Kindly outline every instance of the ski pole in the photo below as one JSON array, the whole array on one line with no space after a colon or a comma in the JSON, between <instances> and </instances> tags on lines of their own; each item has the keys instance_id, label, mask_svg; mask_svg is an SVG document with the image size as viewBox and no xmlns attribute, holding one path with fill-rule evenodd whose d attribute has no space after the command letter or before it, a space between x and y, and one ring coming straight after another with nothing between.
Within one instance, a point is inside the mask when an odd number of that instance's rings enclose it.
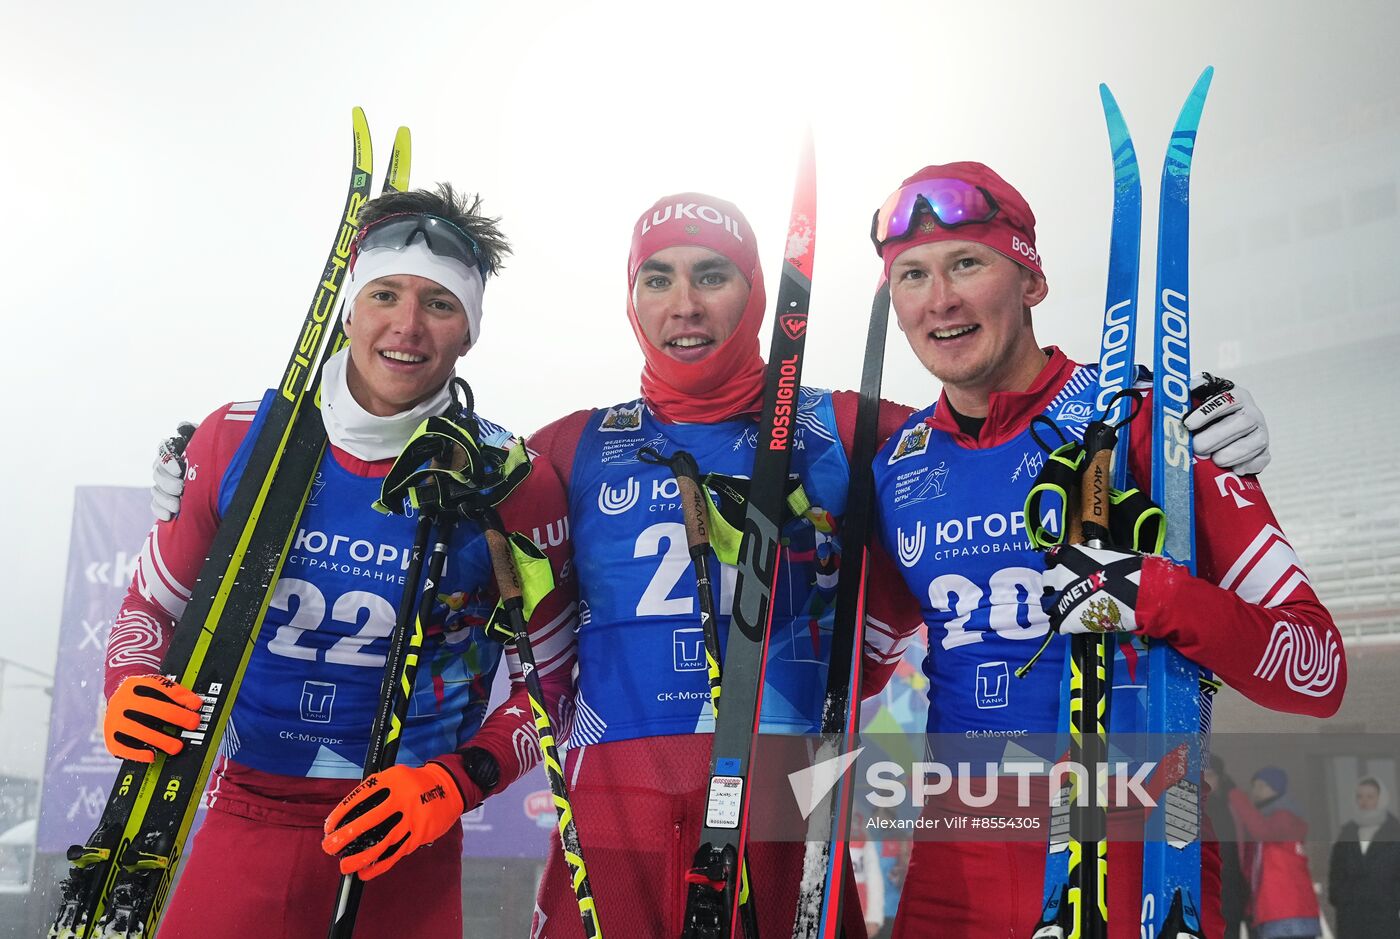
<instances>
[{"instance_id":1,"label":"ski pole","mask_svg":"<svg viewBox=\"0 0 1400 939\"><path fill-rule=\"evenodd\" d=\"M380 697L364 767L364 779L393 765L397 754L403 724L411 700L424 634L424 623L430 616L445 562L447 547L455 522L449 517L440 517L436 506L420 504L418 520L397 621L387 657ZM329 934L330 939L351 939L365 882L356 874L342 875ZM426 578L419 589L424 550L431 538L433 545ZM347 816L348 822L363 811ZM436 526L436 538L431 537Z\"/></svg>"},{"instance_id":2,"label":"ski pole","mask_svg":"<svg viewBox=\"0 0 1400 939\"><path fill-rule=\"evenodd\" d=\"M642 462L665 465L671 470L678 484L689 551L696 577L698 602L704 639L711 706L717 722L722 686L721 653L710 569L710 541L705 502L698 465L692 454L686 451L678 451L668 459L652 448L646 446L637 452ZM745 859L739 871L740 916L746 936L750 939L759 939L758 923Z\"/></svg>"},{"instance_id":3,"label":"ski pole","mask_svg":"<svg viewBox=\"0 0 1400 939\"><path fill-rule=\"evenodd\" d=\"M520 659L528 696L538 736L538 742L559 820L558 825L564 858L572 872L572 880L586 939L601 939L602 932L585 864L562 766L559 758L551 719L546 708L545 699L528 633L524 604L522 579L515 563L513 551L523 548L516 536L507 536L498 512L491 506L475 508L472 514L481 523L486 537L501 606L505 614L505 624L494 617L490 627L501 641L514 643Z\"/></svg>"},{"instance_id":4,"label":"ski pole","mask_svg":"<svg viewBox=\"0 0 1400 939\"><path fill-rule=\"evenodd\" d=\"M1102 801L1098 783L1099 774L1107 761L1107 643L1102 635L1076 634L1072 639L1071 690L1071 760L1082 774L1076 783L1081 792L1087 784L1087 805L1077 797L1070 810L1070 889L1079 895L1073 904L1078 935L1087 939L1108 939L1108 904L1107 807ZM1067 540L1094 548L1107 547L1109 538L1110 473L1117 428L1103 421L1093 421L1085 430L1083 473L1080 480L1079 506Z\"/></svg>"}]
</instances>

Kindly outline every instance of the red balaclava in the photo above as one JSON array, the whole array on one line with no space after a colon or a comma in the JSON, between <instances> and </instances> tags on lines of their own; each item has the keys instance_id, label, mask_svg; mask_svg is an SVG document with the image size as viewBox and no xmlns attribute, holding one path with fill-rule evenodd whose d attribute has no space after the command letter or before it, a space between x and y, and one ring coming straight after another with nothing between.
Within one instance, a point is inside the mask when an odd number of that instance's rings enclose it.
<instances>
[{"instance_id":1,"label":"red balaclava","mask_svg":"<svg viewBox=\"0 0 1400 939\"><path fill-rule=\"evenodd\" d=\"M765 366L760 354L758 335L767 303L753 230L742 213L731 202L694 192L663 197L641 215L634 228L628 265L628 316L646 360L640 380L643 395L655 414L671 423L713 423L760 410ZM635 284L641 264L658 251L678 245L695 245L711 249L732 261L750 284L748 301L736 330L700 362L682 364L648 341L640 325L634 305Z\"/></svg>"},{"instance_id":2,"label":"red balaclava","mask_svg":"<svg viewBox=\"0 0 1400 939\"><path fill-rule=\"evenodd\" d=\"M985 244L1031 271L1042 276L1041 258L1035 247L1035 217L1029 205L1019 192L992 169L981 163L966 161L925 167L905 180L900 188L928 179L953 178L984 188L997 202L998 212L989 222L964 225L950 229L937 224L926 215L916 220L917 230L908 237L890 241L881 252L886 280L896 257L908 249L925 243L949 240L965 240Z\"/></svg>"}]
</instances>

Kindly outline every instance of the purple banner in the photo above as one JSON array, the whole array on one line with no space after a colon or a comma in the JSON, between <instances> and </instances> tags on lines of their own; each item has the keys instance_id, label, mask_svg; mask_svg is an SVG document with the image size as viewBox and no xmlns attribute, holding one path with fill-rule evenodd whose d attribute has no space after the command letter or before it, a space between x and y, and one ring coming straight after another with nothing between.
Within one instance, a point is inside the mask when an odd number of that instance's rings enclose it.
<instances>
[{"instance_id":1,"label":"purple banner","mask_svg":"<svg viewBox=\"0 0 1400 939\"><path fill-rule=\"evenodd\" d=\"M49 737L36 848L41 852L60 852L87 839L100 816L119 766L104 747L101 730L103 662L107 636L152 522L148 489L131 487L80 487L76 488L67 574L54 677Z\"/></svg>"}]
</instances>

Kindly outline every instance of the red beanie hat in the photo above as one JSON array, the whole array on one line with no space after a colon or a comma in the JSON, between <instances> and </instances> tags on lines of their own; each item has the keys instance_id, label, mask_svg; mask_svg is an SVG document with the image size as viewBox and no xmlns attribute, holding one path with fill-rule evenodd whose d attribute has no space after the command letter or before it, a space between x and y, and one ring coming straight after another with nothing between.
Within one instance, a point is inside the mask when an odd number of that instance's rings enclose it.
<instances>
[{"instance_id":1,"label":"red beanie hat","mask_svg":"<svg viewBox=\"0 0 1400 939\"><path fill-rule=\"evenodd\" d=\"M981 163L966 161L927 166L905 180L899 189L928 179L953 178L982 188L993 198L999 210L989 222L967 224L949 229L940 225L925 213L914 220L915 229L908 237L889 241L880 251L886 278L896 257L910 248L926 243L951 240L963 240L983 243L1035 273L1044 276L1040 256L1035 246L1035 217L1029 205L1019 192L992 169Z\"/></svg>"},{"instance_id":2,"label":"red beanie hat","mask_svg":"<svg viewBox=\"0 0 1400 939\"><path fill-rule=\"evenodd\" d=\"M764 368L758 336L766 303L764 287L753 230L740 210L730 202L692 191L662 198L640 216L634 228L628 264L628 315L646 361L641 378L642 393L655 413L671 422L713 422L760 409ZM732 261L751 286L748 301L736 330L702 361L683 364L649 342L641 328L634 305L634 289L641 264L660 250L679 245L693 245L711 249Z\"/></svg>"}]
</instances>

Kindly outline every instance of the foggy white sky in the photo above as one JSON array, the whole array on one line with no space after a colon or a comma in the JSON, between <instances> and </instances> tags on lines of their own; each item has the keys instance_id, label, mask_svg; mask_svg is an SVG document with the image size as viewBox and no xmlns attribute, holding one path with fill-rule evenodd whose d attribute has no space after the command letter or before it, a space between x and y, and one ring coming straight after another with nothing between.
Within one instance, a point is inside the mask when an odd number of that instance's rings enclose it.
<instances>
[{"instance_id":1,"label":"foggy white sky","mask_svg":"<svg viewBox=\"0 0 1400 939\"><path fill-rule=\"evenodd\" d=\"M633 398L641 358L624 317L625 259L632 220L659 195L694 188L736 201L756 226L771 286L780 253L801 123L814 123L819 173L819 221L807 383L854 387L877 262L867 238L870 213L902 178L926 163L976 158L999 169L1034 205L1052 293L1036 315L1040 338L1083 358L1095 355L1103 292L1112 173L1096 85L1109 81L1135 134L1145 182L1144 268L1150 297L1156 180L1175 111L1204 64L1218 68L1197 146L1193 218L1198 267L1203 233L1227 230L1238 213L1294 203L1319 168L1346 177L1397 137L1399 15L1394 2L1176 2L1150 14L1119 3L442 3L5 3L0 175L10 183L0 240L9 353L1 376L8 442L0 483L8 497L6 538L0 539L0 655L52 672L74 485L145 484L153 448L179 418L199 418L224 401L256 397L277 374L309 299L337 218L350 159L350 107L364 106L375 134L378 177L398 123L414 130L413 182L447 180L482 193L514 242L517 256L487 290L483 341L463 365L484 414L523 432L574 408ZM1218 268L1197 282L1192 307L1212 340L1225 341L1259 276L1233 277ZM34 727L33 747L7 747L0 769L38 772L47 697L7 695L0 724ZM924 405L937 390L896 335L886 365L886 396ZM1317 152L1316 127L1338 135L1325 164L1293 152L1300 136ZM1293 259L1346 273L1348 252ZM1393 332L1395 298L1386 321L1372 314L1363 326ZM1198 364L1214 365L1210 344L1199 346Z\"/></svg>"}]
</instances>

